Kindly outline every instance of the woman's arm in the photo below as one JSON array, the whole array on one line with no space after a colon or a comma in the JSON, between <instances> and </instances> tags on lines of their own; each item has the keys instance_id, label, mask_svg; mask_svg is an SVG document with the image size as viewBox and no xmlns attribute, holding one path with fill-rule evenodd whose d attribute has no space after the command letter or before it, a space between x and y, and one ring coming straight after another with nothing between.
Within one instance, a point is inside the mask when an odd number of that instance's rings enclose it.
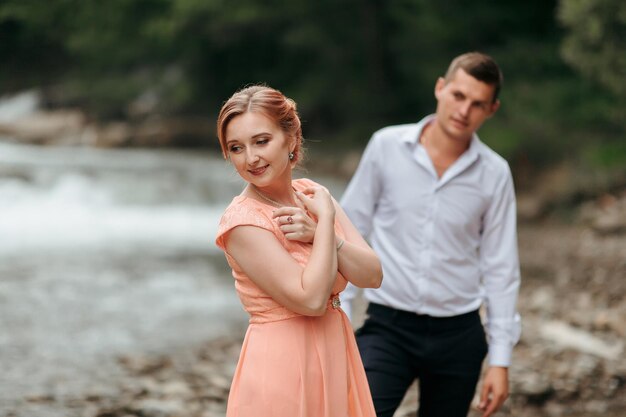
<instances>
[{"instance_id":1,"label":"woman's arm","mask_svg":"<svg viewBox=\"0 0 626 417\"><path fill-rule=\"evenodd\" d=\"M382 268L377 256L358 231L339 204L333 199L336 212L336 216L344 231L346 236L341 248L338 252L338 264L339 270L346 279L358 287L365 288L378 288L382 281ZM287 239L308 243L314 243L316 236L316 229L317 225L314 220L298 207L283 207L274 211L274 216L284 234ZM335 247L340 244L341 239L336 236ZM286 221L291 216L291 222Z\"/></svg>"},{"instance_id":2,"label":"woman's arm","mask_svg":"<svg viewBox=\"0 0 626 417\"><path fill-rule=\"evenodd\" d=\"M346 237L344 243L338 252L338 260L339 270L346 279L358 287L365 288L379 288L382 282L382 267L378 257L374 251L368 244L349 219L339 204L335 200L335 205L337 212L336 216L344 231Z\"/></svg>"},{"instance_id":3,"label":"woman's arm","mask_svg":"<svg viewBox=\"0 0 626 417\"><path fill-rule=\"evenodd\" d=\"M227 237L226 244L227 251L254 283L279 303L292 311L306 315L322 315L326 309L326 305L336 278L338 264L334 230L335 207L328 191L320 186L305 191L311 196L297 195L309 210L318 218L310 258L304 268L297 263L270 231L252 226L239 226L233 229Z\"/></svg>"}]
</instances>

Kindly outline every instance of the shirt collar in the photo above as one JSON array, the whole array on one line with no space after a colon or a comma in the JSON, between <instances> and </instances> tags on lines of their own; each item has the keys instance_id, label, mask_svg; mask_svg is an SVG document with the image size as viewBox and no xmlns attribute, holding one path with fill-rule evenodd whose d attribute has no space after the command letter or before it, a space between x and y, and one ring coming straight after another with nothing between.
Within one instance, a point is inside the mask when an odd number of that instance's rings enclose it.
<instances>
[{"instance_id":1,"label":"shirt collar","mask_svg":"<svg viewBox=\"0 0 626 417\"><path fill-rule=\"evenodd\" d=\"M436 115L434 114L429 114L405 132L402 138L403 142L414 147L420 145L419 138L424 127L435 119ZM480 140L477 134L473 133L468 149L462 155L463 159L471 161L475 160L479 156L479 151L478 151Z\"/></svg>"},{"instance_id":2,"label":"shirt collar","mask_svg":"<svg viewBox=\"0 0 626 417\"><path fill-rule=\"evenodd\" d=\"M425 117L416 124L410 128L406 130L402 138L402 141L409 145L415 146L419 144L419 140L422 131L425 126L429 123L435 119L435 115L432 114Z\"/></svg>"}]
</instances>

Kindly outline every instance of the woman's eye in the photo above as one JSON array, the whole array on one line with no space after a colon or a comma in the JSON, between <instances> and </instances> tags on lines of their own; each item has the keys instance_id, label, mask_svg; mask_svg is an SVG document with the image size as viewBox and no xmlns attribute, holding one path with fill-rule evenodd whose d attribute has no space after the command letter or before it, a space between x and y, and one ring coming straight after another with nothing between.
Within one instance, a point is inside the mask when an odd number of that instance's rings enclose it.
<instances>
[{"instance_id":1,"label":"woman's eye","mask_svg":"<svg viewBox=\"0 0 626 417\"><path fill-rule=\"evenodd\" d=\"M236 145L234 145L230 147L230 151L235 153L241 150L241 147Z\"/></svg>"},{"instance_id":2,"label":"woman's eye","mask_svg":"<svg viewBox=\"0 0 626 417\"><path fill-rule=\"evenodd\" d=\"M270 141L267 139L262 139L258 141L257 140L257 144L262 144L260 145L268 143Z\"/></svg>"}]
</instances>

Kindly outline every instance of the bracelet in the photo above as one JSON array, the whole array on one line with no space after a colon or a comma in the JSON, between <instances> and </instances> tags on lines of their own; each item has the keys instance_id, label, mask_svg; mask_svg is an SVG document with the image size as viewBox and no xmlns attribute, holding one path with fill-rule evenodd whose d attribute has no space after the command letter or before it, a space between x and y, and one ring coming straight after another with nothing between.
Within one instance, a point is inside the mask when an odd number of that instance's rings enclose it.
<instances>
[{"instance_id":1,"label":"bracelet","mask_svg":"<svg viewBox=\"0 0 626 417\"><path fill-rule=\"evenodd\" d=\"M338 251L341 249L345 242L346 241L342 239L338 244L336 248L337 252Z\"/></svg>"}]
</instances>

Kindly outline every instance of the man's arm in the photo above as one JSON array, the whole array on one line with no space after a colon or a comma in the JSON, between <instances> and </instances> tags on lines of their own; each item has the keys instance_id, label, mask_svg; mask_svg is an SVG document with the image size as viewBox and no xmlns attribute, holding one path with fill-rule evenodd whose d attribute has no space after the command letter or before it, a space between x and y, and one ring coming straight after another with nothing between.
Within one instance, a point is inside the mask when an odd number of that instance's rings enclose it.
<instances>
[{"instance_id":1,"label":"man's arm","mask_svg":"<svg viewBox=\"0 0 626 417\"><path fill-rule=\"evenodd\" d=\"M350 220L365 239L367 239L371 231L373 218L382 186L381 182L378 157L380 156L380 138L375 134L370 141L365 149L356 171L346 189L340 201L342 207ZM351 316L352 310L352 301L359 289L349 284L345 291L340 294L342 308L350 320Z\"/></svg>"},{"instance_id":2,"label":"man's arm","mask_svg":"<svg viewBox=\"0 0 626 417\"><path fill-rule=\"evenodd\" d=\"M486 295L487 317L487 331L489 339L489 368L484 378L481 391L479 409L484 412L483 417L488 417L498 410L508 396L508 367L511 361L512 349L519 339L521 328L516 306L520 282L520 276L517 243L515 194L511 175L509 169L494 194L494 199L483 220L483 232L480 250L481 254L481 266Z\"/></svg>"},{"instance_id":3,"label":"man's arm","mask_svg":"<svg viewBox=\"0 0 626 417\"><path fill-rule=\"evenodd\" d=\"M520 320L516 308L518 294L520 282L520 275L517 242L515 197L512 180L509 170L494 193L494 199L483 219L483 231L480 249L481 267L486 296L487 318L487 327L489 339L489 366L507 367L510 365L513 346L518 342L520 334Z\"/></svg>"}]
</instances>

